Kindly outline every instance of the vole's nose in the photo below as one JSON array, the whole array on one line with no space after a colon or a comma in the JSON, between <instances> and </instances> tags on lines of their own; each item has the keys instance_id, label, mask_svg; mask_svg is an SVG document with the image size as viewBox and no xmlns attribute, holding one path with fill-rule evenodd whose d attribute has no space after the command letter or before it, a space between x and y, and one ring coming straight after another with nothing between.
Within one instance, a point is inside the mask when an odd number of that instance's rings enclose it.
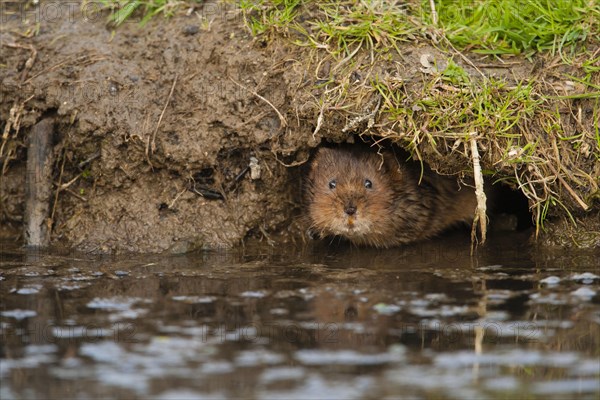
<instances>
[{"instance_id":1,"label":"vole's nose","mask_svg":"<svg viewBox=\"0 0 600 400\"><path fill-rule=\"evenodd\" d=\"M351 216L355 214L357 210L356 206L349 204L344 208L344 212L349 216Z\"/></svg>"}]
</instances>

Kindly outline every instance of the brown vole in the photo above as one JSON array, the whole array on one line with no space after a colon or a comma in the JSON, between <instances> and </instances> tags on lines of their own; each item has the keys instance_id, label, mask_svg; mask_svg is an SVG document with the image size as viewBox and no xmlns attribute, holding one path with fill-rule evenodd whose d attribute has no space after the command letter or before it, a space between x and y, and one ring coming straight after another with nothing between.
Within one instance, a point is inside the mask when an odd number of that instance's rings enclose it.
<instances>
[{"instance_id":1,"label":"brown vole","mask_svg":"<svg viewBox=\"0 0 600 400\"><path fill-rule=\"evenodd\" d=\"M310 230L322 236L341 236L358 245L365 245L383 248L400 245L434 236L450 226L459 222L471 220L476 206L476 200L473 189L466 187L459 188L455 179L440 176L428 170L424 171L422 179L420 166L399 161L392 152L385 152L381 155L361 147L348 148L320 148L311 165L306 184L307 188L308 217L311 225Z\"/></svg>"}]
</instances>

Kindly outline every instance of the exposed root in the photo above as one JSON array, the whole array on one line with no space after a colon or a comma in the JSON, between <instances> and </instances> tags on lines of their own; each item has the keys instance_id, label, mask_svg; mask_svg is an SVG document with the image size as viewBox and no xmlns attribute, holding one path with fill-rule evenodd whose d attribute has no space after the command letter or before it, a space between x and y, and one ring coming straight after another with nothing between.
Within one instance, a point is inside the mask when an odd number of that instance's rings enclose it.
<instances>
[{"instance_id":1,"label":"exposed root","mask_svg":"<svg viewBox=\"0 0 600 400\"><path fill-rule=\"evenodd\" d=\"M322 105L320 108L319 114L317 119L317 123L312 135L313 135L313 139L315 139L316 135L319 131L321 128L323 121L324 116L325 104L322 104Z\"/></svg>"},{"instance_id":2,"label":"exposed root","mask_svg":"<svg viewBox=\"0 0 600 400\"><path fill-rule=\"evenodd\" d=\"M185 188L177 194L172 201L168 204L168 208L169 210L173 210L176 203L181 196L187 192L188 192L188 188Z\"/></svg>"},{"instance_id":3,"label":"exposed root","mask_svg":"<svg viewBox=\"0 0 600 400\"><path fill-rule=\"evenodd\" d=\"M10 137L10 131L13 130L14 132L12 136L13 139L18 136L20 129L22 115L24 111L25 104L35 96L33 95L21 102L15 101L9 112L9 117L5 125L2 136L2 142L0 146L0 159L2 162L2 169L1 173L2 177L6 173L8 166L8 162L15 157L15 148L11 148L7 147Z\"/></svg>"},{"instance_id":4,"label":"exposed root","mask_svg":"<svg viewBox=\"0 0 600 400\"><path fill-rule=\"evenodd\" d=\"M178 75L175 75L169 94L162 111L152 136L152 139L150 143L150 147L151 153L154 153L156 149L155 143L156 135L157 133L165 113L174 92L175 87L178 79Z\"/></svg>"},{"instance_id":5,"label":"exposed root","mask_svg":"<svg viewBox=\"0 0 600 400\"><path fill-rule=\"evenodd\" d=\"M31 53L30 57L26 60L25 65L21 73L20 81L23 82L27 76L27 75L33 66L37 57L37 50L31 44L27 45L23 45L15 43L6 43L5 46L13 48L19 48L29 50Z\"/></svg>"},{"instance_id":6,"label":"exposed root","mask_svg":"<svg viewBox=\"0 0 600 400\"><path fill-rule=\"evenodd\" d=\"M366 113L350 120L342 130L344 133L354 129L361 123L364 121L368 121L367 129L370 129L374 124L374 120L376 115L379 110L381 103L382 95L376 95L366 106L366 110L368 110L374 106L374 108Z\"/></svg>"},{"instance_id":7,"label":"exposed root","mask_svg":"<svg viewBox=\"0 0 600 400\"><path fill-rule=\"evenodd\" d=\"M285 118L277 108L268 100L254 91L239 83L232 78L228 78L235 84L239 87L249 92L253 95L255 96L266 103L275 111L279 118L281 125L282 128L285 128L288 124L286 119Z\"/></svg>"},{"instance_id":8,"label":"exposed root","mask_svg":"<svg viewBox=\"0 0 600 400\"><path fill-rule=\"evenodd\" d=\"M429 3L431 8L431 12L433 25L437 27L438 25L438 14L436 10L435 0L429 0Z\"/></svg>"},{"instance_id":9,"label":"exposed root","mask_svg":"<svg viewBox=\"0 0 600 400\"><path fill-rule=\"evenodd\" d=\"M475 192L477 200L477 205L472 225L471 235L472 245L472 252L477 243L477 226L478 224L481 237L481 245L485 244L487 232L487 211L486 200L487 200L483 185L484 185L482 169L480 163L480 157L478 149L476 136L472 135L470 139L474 178L475 182Z\"/></svg>"}]
</instances>

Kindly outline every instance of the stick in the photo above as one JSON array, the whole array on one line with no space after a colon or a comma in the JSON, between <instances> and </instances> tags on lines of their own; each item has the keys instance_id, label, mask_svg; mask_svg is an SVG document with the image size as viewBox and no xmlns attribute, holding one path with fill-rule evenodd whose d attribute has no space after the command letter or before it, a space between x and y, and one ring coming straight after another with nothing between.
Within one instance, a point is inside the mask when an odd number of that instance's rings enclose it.
<instances>
[{"instance_id":1,"label":"stick","mask_svg":"<svg viewBox=\"0 0 600 400\"><path fill-rule=\"evenodd\" d=\"M319 115L317 119L317 124L312 136L314 140L317 133L320 129L322 125L323 120L323 116L324 112L325 104L323 103L320 109Z\"/></svg>"},{"instance_id":2,"label":"stick","mask_svg":"<svg viewBox=\"0 0 600 400\"><path fill-rule=\"evenodd\" d=\"M27 155L26 196L25 202L24 235L27 246L47 246L50 238L49 213L50 199L52 192L52 168L54 159L52 142L53 130L53 119L45 118L32 127L30 134Z\"/></svg>"},{"instance_id":3,"label":"stick","mask_svg":"<svg viewBox=\"0 0 600 400\"><path fill-rule=\"evenodd\" d=\"M558 179L559 181L567 191L583 210L585 211L589 210L589 206L581 199L571 187L564 179L549 161L548 165L550 169Z\"/></svg>"},{"instance_id":4,"label":"stick","mask_svg":"<svg viewBox=\"0 0 600 400\"><path fill-rule=\"evenodd\" d=\"M438 14L436 10L435 0L429 0L430 5L432 14L432 21L434 26L437 27L438 25Z\"/></svg>"},{"instance_id":5,"label":"stick","mask_svg":"<svg viewBox=\"0 0 600 400\"><path fill-rule=\"evenodd\" d=\"M239 83L232 78L228 78L236 85L241 88L248 91L250 93L266 103L276 112L278 116L282 126L282 128L284 128L288 125L286 120L285 118L275 106L268 100L262 96L257 93L257 92L250 89Z\"/></svg>"},{"instance_id":6,"label":"stick","mask_svg":"<svg viewBox=\"0 0 600 400\"><path fill-rule=\"evenodd\" d=\"M172 86L170 90L169 94L162 111L154 131L153 133L152 140L150 145L151 151L153 154L156 149L155 142L156 135L163 118L163 117L172 97L176 83L179 76L175 75Z\"/></svg>"},{"instance_id":7,"label":"stick","mask_svg":"<svg viewBox=\"0 0 600 400\"><path fill-rule=\"evenodd\" d=\"M477 223L479 223L481 238L481 245L485 244L487 231L486 199L486 195L484 191L484 187L483 176L480 163L480 156L478 150L475 134L470 138L471 148L471 152L473 163L475 186L476 190L475 191L477 201L477 205L473 222L471 234L472 245L477 242Z\"/></svg>"}]
</instances>

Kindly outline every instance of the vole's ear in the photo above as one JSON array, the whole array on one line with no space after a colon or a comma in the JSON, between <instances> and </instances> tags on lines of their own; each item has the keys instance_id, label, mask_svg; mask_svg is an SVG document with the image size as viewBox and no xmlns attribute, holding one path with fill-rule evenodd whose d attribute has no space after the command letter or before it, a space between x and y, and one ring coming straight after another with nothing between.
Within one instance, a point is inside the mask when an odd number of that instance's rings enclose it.
<instances>
[{"instance_id":1,"label":"vole's ear","mask_svg":"<svg viewBox=\"0 0 600 400\"><path fill-rule=\"evenodd\" d=\"M310 171L309 174L310 177L314 176L315 172L330 156L328 153L329 149L324 147L318 147L312 156L309 162Z\"/></svg>"},{"instance_id":2,"label":"vole's ear","mask_svg":"<svg viewBox=\"0 0 600 400\"><path fill-rule=\"evenodd\" d=\"M326 165L336 158L335 150L330 148L321 146L316 151L312 159L311 166L313 170L319 165Z\"/></svg>"},{"instance_id":3,"label":"vole's ear","mask_svg":"<svg viewBox=\"0 0 600 400\"><path fill-rule=\"evenodd\" d=\"M402 179L405 173L405 167L395 154L392 152L385 151L383 155L384 159L384 165L386 169L390 175L393 179L398 180Z\"/></svg>"},{"instance_id":4,"label":"vole's ear","mask_svg":"<svg viewBox=\"0 0 600 400\"><path fill-rule=\"evenodd\" d=\"M320 157L326 156L330 156L336 151L328 147L327 147L322 146L318 148L316 152L316 156L322 156Z\"/></svg>"}]
</instances>

